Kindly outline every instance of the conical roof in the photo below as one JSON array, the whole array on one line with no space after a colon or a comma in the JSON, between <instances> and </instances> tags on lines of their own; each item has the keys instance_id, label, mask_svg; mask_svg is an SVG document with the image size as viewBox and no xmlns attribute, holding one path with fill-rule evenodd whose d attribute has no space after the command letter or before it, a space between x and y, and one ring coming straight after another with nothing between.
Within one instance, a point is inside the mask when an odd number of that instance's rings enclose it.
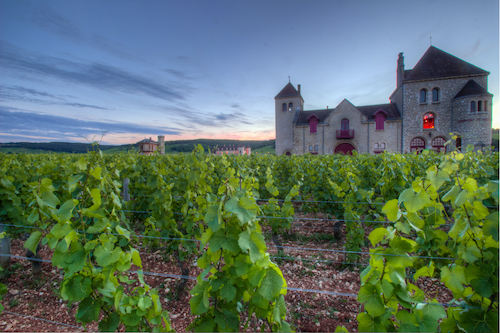
<instances>
[{"instance_id":1,"label":"conical roof","mask_svg":"<svg viewBox=\"0 0 500 333\"><path fill-rule=\"evenodd\" d=\"M407 74L405 73L404 81L412 81L443 78L460 76L477 75L488 75L488 72L465 61L458 58L435 47L431 46L425 53L412 70Z\"/></svg>"},{"instance_id":2,"label":"conical roof","mask_svg":"<svg viewBox=\"0 0 500 333\"><path fill-rule=\"evenodd\" d=\"M469 96L480 95L491 95L486 89L473 80L469 80L466 84L461 90L455 97L455 99L457 98Z\"/></svg>"}]
</instances>

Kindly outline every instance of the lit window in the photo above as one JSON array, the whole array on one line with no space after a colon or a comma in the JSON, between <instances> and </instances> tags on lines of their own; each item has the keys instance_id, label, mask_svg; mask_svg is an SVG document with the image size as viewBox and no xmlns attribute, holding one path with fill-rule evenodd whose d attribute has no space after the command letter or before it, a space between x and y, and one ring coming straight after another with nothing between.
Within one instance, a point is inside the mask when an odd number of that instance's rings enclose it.
<instances>
[{"instance_id":1,"label":"lit window","mask_svg":"<svg viewBox=\"0 0 500 333\"><path fill-rule=\"evenodd\" d=\"M476 111L476 103L475 101L471 101L470 106L470 111L471 113L475 113Z\"/></svg>"},{"instance_id":2,"label":"lit window","mask_svg":"<svg viewBox=\"0 0 500 333\"><path fill-rule=\"evenodd\" d=\"M439 102L439 96L440 98L439 90L438 88L434 88L432 91L432 101L435 102Z\"/></svg>"},{"instance_id":3,"label":"lit window","mask_svg":"<svg viewBox=\"0 0 500 333\"><path fill-rule=\"evenodd\" d=\"M426 113L423 118L423 128L426 129L432 129L435 127L434 122L434 115L431 113Z\"/></svg>"},{"instance_id":4,"label":"lit window","mask_svg":"<svg viewBox=\"0 0 500 333\"><path fill-rule=\"evenodd\" d=\"M292 111L293 109L293 103L290 102L288 106L288 111Z\"/></svg>"},{"instance_id":5,"label":"lit window","mask_svg":"<svg viewBox=\"0 0 500 333\"><path fill-rule=\"evenodd\" d=\"M420 103L427 103L427 91L426 89L422 89L420 92Z\"/></svg>"},{"instance_id":6,"label":"lit window","mask_svg":"<svg viewBox=\"0 0 500 333\"><path fill-rule=\"evenodd\" d=\"M287 107L286 103L283 103L282 106L282 111L287 111Z\"/></svg>"}]
</instances>

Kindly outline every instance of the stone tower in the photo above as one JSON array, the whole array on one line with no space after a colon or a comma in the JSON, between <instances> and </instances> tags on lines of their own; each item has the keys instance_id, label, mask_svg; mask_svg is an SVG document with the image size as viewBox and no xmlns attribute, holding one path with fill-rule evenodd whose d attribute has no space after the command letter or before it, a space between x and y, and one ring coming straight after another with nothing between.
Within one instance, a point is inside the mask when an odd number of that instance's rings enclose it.
<instances>
[{"instance_id":1,"label":"stone tower","mask_svg":"<svg viewBox=\"0 0 500 333\"><path fill-rule=\"evenodd\" d=\"M276 134L275 149L276 155L280 155L285 154L290 155L293 153L294 143L294 139L293 135L294 131L294 125L301 110L303 110L303 100L300 91L300 85L298 85L298 90L289 82L275 97L275 128Z\"/></svg>"}]
</instances>

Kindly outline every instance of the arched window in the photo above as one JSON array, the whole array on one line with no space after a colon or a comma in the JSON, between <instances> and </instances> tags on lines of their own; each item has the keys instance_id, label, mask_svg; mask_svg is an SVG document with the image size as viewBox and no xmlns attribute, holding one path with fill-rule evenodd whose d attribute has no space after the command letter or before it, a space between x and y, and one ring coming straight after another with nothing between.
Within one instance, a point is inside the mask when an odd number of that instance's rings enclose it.
<instances>
[{"instance_id":1,"label":"arched window","mask_svg":"<svg viewBox=\"0 0 500 333\"><path fill-rule=\"evenodd\" d=\"M478 112L483 111L484 111L483 108L483 106L482 101L478 101L477 104L478 102L477 106L478 104Z\"/></svg>"},{"instance_id":2,"label":"arched window","mask_svg":"<svg viewBox=\"0 0 500 333\"><path fill-rule=\"evenodd\" d=\"M421 91L420 89L420 103L427 103L427 91L426 89L422 89Z\"/></svg>"},{"instance_id":3,"label":"arched window","mask_svg":"<svg viewBox=\"0 0 500 333\"><path fill-rule=\"evenodd\" d=\"M438 152L444 152L446 151L445 144L446 141L445 138L441 137L437 137L432 140L432 149Z\"/></svg>"},{"instance_id":4,"label":"arched window","mask_svg":"<svg viewBox=\"0 0 500 333\"><path fill-rule=\"evenodd\" d=\"M413 139L412 140L410 143L410 152L414 152L415 151L419 152L424 149L425 149L425 143L424 139L420 138L421 137L417 137Z\"/></svg>"},{"instance_id":5,"label":"arched window","mask_svg":"<svg viewBox=\"0 0 500 333\"><path fill-rule=\"evenodd\" d=\"M316 152L319 150L319 146L317 145L316 146L315 144L314 149Z\"/></svg>"},{"instance_id":6,"label":"arched window","mask_svg":"<svg viewBox=\"0 0 500 333\"><path fill-rule=\"evenodd\" d=\"M455 145L457 150L460 151L461 151L462 141L461 137L457 137Z\"/></svg>"},{"instance_id":7,"label":"arched window","mask_svg":"<svg viewBox=\"0 0 500 333\"><path fill-rule=\"evenodd\" d=\"M423 128L426 129L432 129L435 127L434 120L434 115L431 113L426 113L423 118Z\"/></svg>"},{"instance_id":8,"label":"arched window","mask_svg":"<svg viewBox=\"0 0 500 333\"><path fill-rule=\"evenodd\" d=\"M287 111L287 105L288 104L284 103L282 105L282 109L283 113L285 111Z\"/></svg>"},{"instance_id":9,"label":"arched window","mask_svg":"<svg viewBox=\"0 0 500 333\"><path fill-rule=\"evenodd\" d=\"M439 102L440 98L440 93L439 88L433 88L432 93L432 102Z\"/></svg>"},{"instance_id":10,"label":"arched window","mask_svg":"<svg viewBox=\"0 0 500 333\"><path fill-rule=\"evenodd\" d=\"M373 146L375 152L376 151L379 149L379 144L378 143L374 143L374 148Z\"/></svg>"},{"instance_id":11,"label":"arched window","mask_svg":"<svg viewBox=\"0 0 500 333\"><path fill-rule=\"evenodd\" d=\"M317 133L317 127L319 118L314 114L310 115L312 116L309 116L308 120L310 128L310 133Z\"/></svg>"},{"instance_id":12,"label":"arched window","mask_svg":"<svg viewBox=\"0 0 500 333\"><path fill-rule=\"evenodd\" d=\"M341 125L341 131L349 131L349 120L345 118L343 120L342 118Z\"/></svg>"},{"instance_id":13,"label":"arched window","mask_svg":"<svg viewBox=\"0 0 500 333\"><path fill-rule=\"evenodd\" d=\"M292 111L293 109L293 104L291 101L288 106L288 111Z\"/></svg>"},{"instance_id":14,"label":"arched window","mask_svg":"<svg viewBox=\"0 0 500 333\"><path fill-rule=\"evenodd\" d=\"M313 147L311 144L309 147L309 151L312 152L313 151Z\"/></svg>"},{"instance_id":15,"label":"arched window","mask_svg":"<svg viewBox=\"0 0 500 333\"><path fill-rule=\"evenodd\" d=\"M471 101L470 104L470 113L475 113L476 111L476 103L475 101Z\"/></svg>"},{"instance_id":16,"label":"arched window","mask_svg":"<svg viewBox=\"0 0 500 333\"><path fill-rule=\"evenodd\" d=\"M382 142L380 145L380 149L383 150L385 150L385 143Z\"/></svg>"},{"instance_id":17,"label":"arched window","mask_svg":"<svg viewBox=\"0 0 500 333\"><path fill-rule=\"evenodd\" d=\"M484 104L484 111L487 112L488 111L487 108L488 104L486 103L488 103L485 99Z\"/></svg>"}]
</instances>

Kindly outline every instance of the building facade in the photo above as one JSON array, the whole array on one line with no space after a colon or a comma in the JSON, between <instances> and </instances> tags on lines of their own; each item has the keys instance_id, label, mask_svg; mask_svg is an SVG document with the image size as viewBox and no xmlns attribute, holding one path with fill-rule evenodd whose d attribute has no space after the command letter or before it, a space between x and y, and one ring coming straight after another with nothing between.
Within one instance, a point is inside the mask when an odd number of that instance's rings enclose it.
<instances>
[{"instance_id":1,"label":"building facade","mask_svg":"<svg viewBox=\"0 0 500 333\"><path fill-rule=\"evenodd\" d=\"M139 146L140 154L147 155L152 155L158 152L159 154L164 155L165 153L165 145L164 136L158 136L158 141L151 140L153 139L151 138L142 140L137 143Z\"/></svg>"},{"instance_id":2,"label":"building facade","mask_svg":"<svg viewBox=\"0 0 500 333\"><path fill-rule=\"evenodd\" d=\"M491 123L492 119L492 95L488 91L488 72L441 50L431 46L413 68L406 71L402 52L398 55L397 66L396 89L389 98L390 103L377 105L355 106L345 99L334 109L328 109L303 111L304 101L300 92L300 84L297 90L290 82L275 96L276 140L276 155L286 155L349 153L356 149L359 153L380 153L386 151L405 153L430 149L438 151L446 151L444 143L450 139L450 133L458 134L457 146L473 145L477 149L489 147L492 141Z\"/></svg>"},{"instance_id":3,"label":"building facade","mask_svg":"<svg viewBox=\"0 0 500 333\"><path fill-rule=\"evenodd\" d=\"M245 155L251 155L251 147L247 146L239 145L240 146L231 145L227 145L229 146L224 145L224 146L214 148L212 151L213 154L218 155L232 154Z\"/></svg>"}]
</instances>

